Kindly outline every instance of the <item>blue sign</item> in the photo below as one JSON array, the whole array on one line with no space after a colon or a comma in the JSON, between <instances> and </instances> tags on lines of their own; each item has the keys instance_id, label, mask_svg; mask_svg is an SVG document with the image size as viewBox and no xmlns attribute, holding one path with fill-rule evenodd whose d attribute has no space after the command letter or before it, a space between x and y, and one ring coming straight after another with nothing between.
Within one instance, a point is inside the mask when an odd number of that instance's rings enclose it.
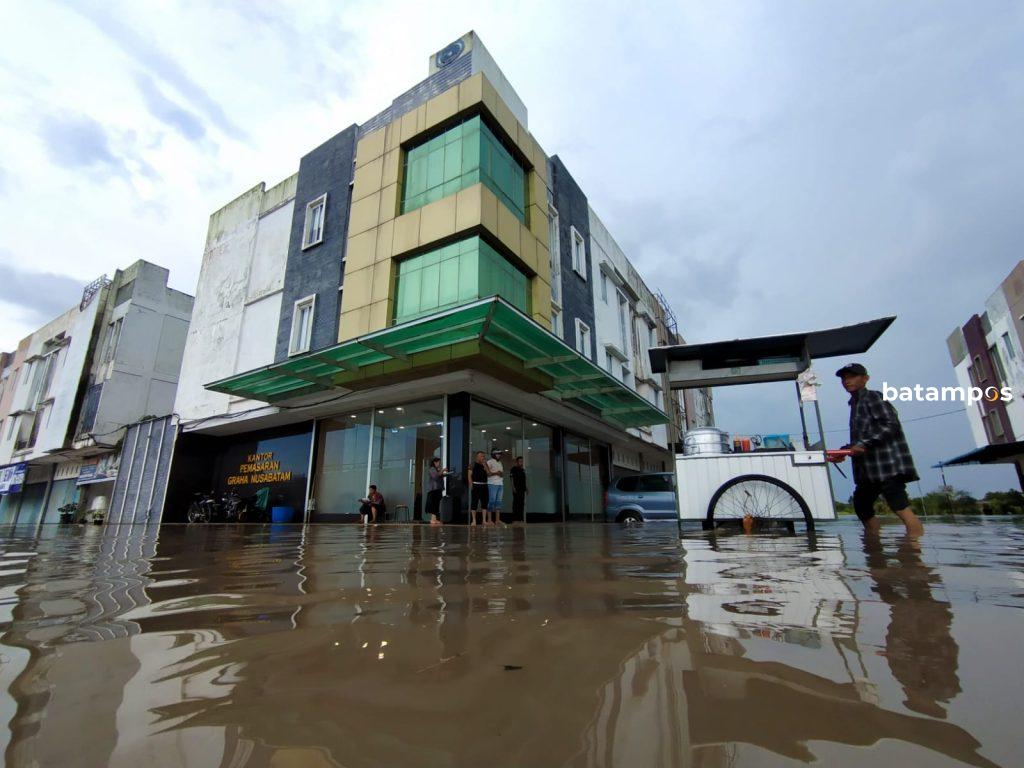
<instances>
[{"instance_id":1,"label":"blue sign","mask_svg":"<svg viewBox=\"0 0 1024 768\"><path fill-rule=\"evenodd\" d=\"M24 484L28 466L26 462L9 465L0 468L0 495L20 492Z\"/></svg>"}]
</instances>

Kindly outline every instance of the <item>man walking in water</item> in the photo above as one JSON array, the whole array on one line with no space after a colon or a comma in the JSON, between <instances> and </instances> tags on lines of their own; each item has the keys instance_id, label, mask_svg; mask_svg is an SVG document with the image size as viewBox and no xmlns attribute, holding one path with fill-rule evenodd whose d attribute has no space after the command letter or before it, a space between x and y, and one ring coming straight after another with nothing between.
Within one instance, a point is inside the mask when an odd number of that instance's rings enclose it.
<instances>
[{"instance_id":1,"label":"man walking in water","mask_svg":"<svg viewBox=\"0 0 1024 768\"><path fill-rule=\"evenodd\" d=\"M905 483L919 479L895 408L877 391L866 389L869 376L865 366L852 362L835 372L850 395L850 442L848 446L852 454L854 482L853 504L855 512L869 533L878 534L881 522L875 517L874 502L881 495L889 507L904 523L908 536L920 536L923 532L923 525L911 508Z\"/></svg>"}]
</instances>

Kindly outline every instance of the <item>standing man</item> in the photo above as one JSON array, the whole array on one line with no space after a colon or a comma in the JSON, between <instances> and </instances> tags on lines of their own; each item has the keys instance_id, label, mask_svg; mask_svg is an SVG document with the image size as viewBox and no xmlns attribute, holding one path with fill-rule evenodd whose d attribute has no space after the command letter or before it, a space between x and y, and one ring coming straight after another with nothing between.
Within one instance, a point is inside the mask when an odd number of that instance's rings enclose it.
<instances>
[{"instance_id":1,"label":"standing man","mask_svg":"<svg viewBox=\"0 0 1024 768\"><path fill-rule=\"evenodd\" d=\"M524 458L521 456L516 458L514 466L510 469L510 475L512 483L513 497L513 522L525 522L525 496L528 492L524 464Z\"/></svg>"},{"instance_id":2,"label":"standing man","mask_svg":"<svg viewBox=\"0 0 1024 768\"><path fill-rule=\"evenodd\" d=\"M488 524L488 506L489 502L488 495L488 471L485 461L486 456L483 451L477 451L474 456L474 462L469 469L471 483L470 512L470 525L477 525L476 518L478 509L482 509L481 515L483 524Z\"/></svg>"},{"instance_id":3,"label":"standing man","mask_svg":"<svg viewBox=\"0 0 1024 768\"><path fill-rule=\"evenodd\" d=\"M486 463L488 490L488 505L494 525L502 524L501 518L504 483L504 468L500 459L502 453L498 450L492 450L491 457ZM487 521L486 510L484 516L485 524Z\"/></svg>"},{"instance_id":4,"label":"standing man","mask_svg":"<svg viewBox=\"0 0 1024 768\"><path fill-rule=\"evenodd\" d=\"M853 498L855 512L869 533L877 534L881 522L875 517L874 502L880 495L904 524L908 535L917 537L923 533L923 525L910 507L905 483L919 479L895 408L877 391L866 389L869 376L865 366L853 362L835 372L850 395L850 442L848 446L852 454L855 487Z\"/></svg>"}]
</instances>

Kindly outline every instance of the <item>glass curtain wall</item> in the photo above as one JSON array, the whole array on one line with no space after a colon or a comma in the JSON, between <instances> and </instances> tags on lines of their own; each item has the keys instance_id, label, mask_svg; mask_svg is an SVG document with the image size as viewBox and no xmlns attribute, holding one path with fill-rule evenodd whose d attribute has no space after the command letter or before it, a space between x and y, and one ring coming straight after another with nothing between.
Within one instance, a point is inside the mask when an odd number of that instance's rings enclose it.
<instances>
[{"instance_id":1,"label":"glass curtain wall","mask_svg":"<svg viewBox=\"0 0 1024 768\"><path fill-rule=\"evenodd\" d=\"M569 520L581 520L600 521L603 515L604 493L609 483L608 468L608 446L575 435L565 434L565 484L566 502Z\"/></svg>"},{"instance_id":2,"label":"glass curtain wall","mask_svg":"<svg viewBox=\"0 0 1024 768\"><path fill-rule=\"evenodd\" d=\"M358 514L360 498L366 495L368 462L370 442L371 410L322 420L318 427L316 477L313 495L316 501L316 507L311 519L315 522L339 522Z\"/></svg>"},{"instance_id":3,"label":"glass curtain wall","mask_svg":"<svg viewBox=\"0 0 1024 768\"><path fill-rule=\"evenodd\" d=\"M553 428L517 414L474 400L471 406L470 454L467 463L471 465L476 451L483 451L488 458L493 450L501 451L500 459L504 468L503 519L507 522L513 521L513 491L511 471L517 457L523 456L528 493L525 498L524 510L527 521L561 521L558 503L558 473Z\"/></svg>"},{"instance_id":4,"label":"glass curtain wall","mask_svg":"<svg viewBox=\"0 0 1024 768\"><path fill-rule=\"evenodd\" d=\"M478 183L484 183L521 221L526 222L526 173L523 167L488 127L478 115L405 152L402 210L404 214Z\"/></svg>"},{"instance_id":5,"label":"glass curtain wall","mask_svg":"<svg viewBox=\"0 0 1024 768\"><path fill-rule=\"evenodd\" d=\"M400 521L422 520L426 497L428 471L431 459L435 457L442 458L442 440L444 407L442 397L431 400L394 407L380 408L374 413L370 470L370 483L376 484L384 497L389 519Z\"/></svg>"}]
</instances>

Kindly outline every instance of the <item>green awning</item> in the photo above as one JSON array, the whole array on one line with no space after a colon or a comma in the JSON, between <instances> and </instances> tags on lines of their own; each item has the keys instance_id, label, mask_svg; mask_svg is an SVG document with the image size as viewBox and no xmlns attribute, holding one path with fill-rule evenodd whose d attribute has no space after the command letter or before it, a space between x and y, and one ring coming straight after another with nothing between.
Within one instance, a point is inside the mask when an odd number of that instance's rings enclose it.
<instances>
[{"instance_id":1,"label":"green awning","mask_svg":"<svg viewBox=\"0 0 1024 768\"><path fill-rule=\"evenodd\" d=\"M207 384L209 390L272 403L334 388L359 388L386 383L429 366L456 367L451 364L465 357L486 358L490 367L503 366L515 373L519 380L528 379L535 390L551 398L580 405L623 428L668 423L667 415L501 298L493 297L381 330L330 347Z\"/></svg>"}]
</instances>

